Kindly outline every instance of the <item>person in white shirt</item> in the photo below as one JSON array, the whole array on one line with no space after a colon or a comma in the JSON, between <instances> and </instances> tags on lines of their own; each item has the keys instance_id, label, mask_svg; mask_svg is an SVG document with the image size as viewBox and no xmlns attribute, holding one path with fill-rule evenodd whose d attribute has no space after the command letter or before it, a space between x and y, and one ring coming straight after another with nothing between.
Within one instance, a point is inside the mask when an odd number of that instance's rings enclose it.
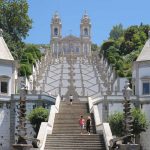
<instances>
[{"instance_id":1,"label":"person in white shirt","mask_svg":"<svg viewBox=\"0 0 150 150\"><path fill-rule=\"evenodd\" d=\"M72 106L73 96L73 95L70 95L70 103Z\"/></svg>"}]
</instances>

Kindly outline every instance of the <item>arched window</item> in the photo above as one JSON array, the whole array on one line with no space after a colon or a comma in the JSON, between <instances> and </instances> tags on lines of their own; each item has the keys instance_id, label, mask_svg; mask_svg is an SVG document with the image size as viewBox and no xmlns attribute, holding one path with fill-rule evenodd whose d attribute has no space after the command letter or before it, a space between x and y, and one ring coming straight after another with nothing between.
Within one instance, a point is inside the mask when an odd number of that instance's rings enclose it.
<instances>
[{"instance_id":1,"label":"arched window","mask_svg":"<svg viewBox=\"0 0 150 150\"><path fill-rule=\"evenodd\" d=\"M58 28L54 28L54 35L57 36L58 34Z\"/></svg>"},{"instance_id":2,"label":"arched window","mask_svg":"<svg viewBox=\"0 0 150 150\"><path fill-rule=\"evenodd\" d=\"M84 28L84 35L87 36L88 36L88 29L86 28Z\"/></svg>"}]
</instances>

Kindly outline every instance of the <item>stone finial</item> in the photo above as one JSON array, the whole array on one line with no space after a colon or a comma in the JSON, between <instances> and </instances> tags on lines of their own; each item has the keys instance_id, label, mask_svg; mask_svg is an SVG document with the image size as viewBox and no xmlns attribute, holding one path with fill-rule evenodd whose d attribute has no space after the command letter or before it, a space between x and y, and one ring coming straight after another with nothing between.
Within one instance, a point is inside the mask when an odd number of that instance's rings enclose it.
<instances>
[{"instance_id":1,"label":"stone finial","mask_svg":"<svg viewBox=\"0 0 150 150\"><path fill-rule=\"evenodd\" d=\"M54 16L54 18L59 18L59 14L58 11L55 11Z\"/></svg>"},{"instance_id":2,"label":"stone finial","mask_svg":"<svg viewBox=\"0 0 150 150\"><path fill-rule=\"evenodd\" d=\"M148 31L148 36L150 40L150 31Z\"/></svg>"},{"instance_id":3,"label":"stone finial","mask_svg":"<svg viewBox=\"0 0 150 150\"><path fill-rule=\"evenodd\" d=\"M83 16L83 18L88 18L88 14L86 9Z\"/></svg>"},{"instance_id":4,"label":"stone finial","mask_svg":"<svg viewBox=\"0 0 150 150\"><path fill-rule=\"evenodd\" d=\"M3 35L3 31L0 27L0 37L4 36Z\"/></svg>"},{"instance_id":5,"label":"stone finial","mask_svg":"<svg viewBox=\"0 0 150 150\"><path fill-rule=\"evenodd\" d=\"M84 12L84 15L88 16L87 11L86 9Z\"/></svg>"}]
</instances>

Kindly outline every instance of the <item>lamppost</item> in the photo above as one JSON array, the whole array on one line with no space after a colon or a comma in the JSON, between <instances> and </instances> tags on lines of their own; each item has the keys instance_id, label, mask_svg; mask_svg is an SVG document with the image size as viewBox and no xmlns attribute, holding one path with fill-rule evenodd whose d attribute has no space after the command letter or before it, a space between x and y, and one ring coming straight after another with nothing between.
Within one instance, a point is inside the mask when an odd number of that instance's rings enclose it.
<instances>
[{"instance_id":1,"label":"lamppost","mask_svg":"<svg viewBox=\"0 0 150 150\"><path fill-rule=\"evenodd\" d=\"M130 97L132 93L132 91L130 87L128 86L130 85L127 81L126 83L123 90L122 89L124 100L124 105L123 103L124 107L124 110L123 108L124 114L124 118L123 122L124 126L124 135L128 137L128 139L127 137L124 141L124 144L132 143L131 136L132 138L132 134L133 128L132 130L133 125L133 121L130 110L131 110L130 104L131 105L130 101Z\"/></svg>"},{"instance_id":2,"label":"lamppost","mask_svg":"<svg viewBox=\"0 0 150 150\"><path fill-rule=\"evenodd\" d=\"M133 134L132 135L133 128L132 130L133 124L133 118L132 118L130 110L131 110L130 105L131 105L130 102L130 98L132 91L129 86L130 85L127 81L126 83L123 90L122 89L124 100L124 118L123 122L124 126L124 136L117 138L112 139L108 142L110 142L110 146L112 149L116 149L116 148L120 150L140 150L140 145L136 144L134 144L132 140ZM123 141L123 143L121 144L116 143L119 141Z\"/></svg>"}]
</instances>

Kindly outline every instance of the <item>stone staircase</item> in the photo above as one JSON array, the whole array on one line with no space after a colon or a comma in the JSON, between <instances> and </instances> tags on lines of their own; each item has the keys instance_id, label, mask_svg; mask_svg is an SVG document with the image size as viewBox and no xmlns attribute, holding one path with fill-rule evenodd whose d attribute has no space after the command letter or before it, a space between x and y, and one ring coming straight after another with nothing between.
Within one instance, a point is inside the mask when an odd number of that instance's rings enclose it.
<instances>
[{"instance_id":1,"label":"stone staircase","mask_svg":"<svg viewBox=\"0 0 150 150\"><path fill-rule=\"evenodd\" d=\"M88 106L87 102L82 102L76 101L78 102L73 102L73 106L72 104L71 106L69 102L61 102L60 105L60 110L58 114L57 113L55 118L54 125L54 126L52 134L47 136L46 144L44 149L47 150L106 150L104 142L103 135L101 134L96 134L95 132L95 128L93 115L88 112ZM81 136L80 131L79 120L81 115L83 115L85 121L90 114L92 121L91 131L91 135L88 135L85 129L84 130L82 135Z\"/></svg>"}]
</instances>

